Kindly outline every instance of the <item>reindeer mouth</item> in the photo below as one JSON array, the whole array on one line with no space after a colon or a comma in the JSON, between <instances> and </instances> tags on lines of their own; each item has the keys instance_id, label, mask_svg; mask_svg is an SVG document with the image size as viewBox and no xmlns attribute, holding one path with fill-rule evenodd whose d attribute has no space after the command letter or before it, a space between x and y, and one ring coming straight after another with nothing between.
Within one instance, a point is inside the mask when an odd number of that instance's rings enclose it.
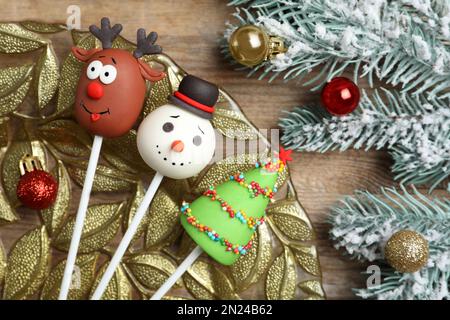
<instances>
[{"instance_id":1,"label":"reindeer mouth","mask_svg":"<svg viewBox=\"0 0 450 320\"><path fill-rule=\"evenodd\" d=\"M98 121L102 115L106 114L110 114L110 109L108 108L107 110L97 113L90 111L83 102L82 100L80 103L80 104L86 112L90 114L91 121L94 122Z\"/></svg>"}]
</instances>

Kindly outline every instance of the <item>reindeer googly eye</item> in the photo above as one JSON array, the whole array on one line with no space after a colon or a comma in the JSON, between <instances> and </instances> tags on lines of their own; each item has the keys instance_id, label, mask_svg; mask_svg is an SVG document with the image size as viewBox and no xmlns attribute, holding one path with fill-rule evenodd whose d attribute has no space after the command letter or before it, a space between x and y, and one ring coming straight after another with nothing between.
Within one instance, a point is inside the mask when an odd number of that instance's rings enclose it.
<instances>
[{"instance_id":1,"label":"reindeer googly eye","mask_svg":"<svg viewBox=\"0 0 450 320\"><path fill-rule=\"evenodd\" d=\"M96 60L90 63L87 68L86 74L89 79L93 80L99 77L103 67L102 61Z\"/></svg>"},{"instance_id":2,"label":"reindeer googly eye","mask_svg":"<svg viewBox=\"0 0 450 320\"><path fill-rule=\"evenodd\" d=\"M100 75L100 81L104 84L109 84L113 82L116 78L117 74L117 70L114 66L110 65L105 65L102 69Z\"/></svg>"}]
</instances>

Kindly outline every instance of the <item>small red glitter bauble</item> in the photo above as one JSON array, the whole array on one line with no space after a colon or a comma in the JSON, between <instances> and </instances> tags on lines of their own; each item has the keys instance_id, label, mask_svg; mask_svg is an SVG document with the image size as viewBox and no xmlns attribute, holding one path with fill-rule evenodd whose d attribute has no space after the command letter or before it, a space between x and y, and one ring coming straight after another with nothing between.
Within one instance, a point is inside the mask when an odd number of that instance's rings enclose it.
<instances>
[{"instance_id":1,"label":"small red glitter bauble","mask_svg":"<svg viewBox=\"0 0 450 320\"><path fill-rule=\"evenodd\" d=\"M20 179L16 190L17 196L21 203L26 206L33 209L38 210L46 209L53 204L57 196L58 184L54 178L48 173L42 170L34 170L24 174Z\"/></svg>"},{"instance_id":2,"label":"small red glitter bauble","mask_svg":"<svg viewBox=\"0 0 450 320\"><path fill-rule=\"evenodd\" d=\"M358 86L350 80L344 77L336 77L326 84L323 89L321 95L322 103L329 113L339 116L345 115L350 113L355 110L358 105L360 98L360 94Z\"/></svg>"}]
</instances>

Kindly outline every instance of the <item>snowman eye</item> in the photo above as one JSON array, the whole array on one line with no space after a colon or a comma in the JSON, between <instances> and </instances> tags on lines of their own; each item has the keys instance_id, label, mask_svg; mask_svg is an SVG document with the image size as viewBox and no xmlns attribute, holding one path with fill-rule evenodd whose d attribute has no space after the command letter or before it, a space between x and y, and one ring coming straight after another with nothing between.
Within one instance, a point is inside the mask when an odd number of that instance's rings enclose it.
<instances>
[{"instance_id":1,"label":"snowman eye","mask_svg":"<svg viewBox=\"0 0 450 320\"><path fill-rule=\"evenodd\" d=\"M202 143L202 139L200 135L199 137L198 135L194 137L193 140L193 144L197 146L198 146Z\"/></svg>"},{"instance_id":2,"label":"snowman eye","mask_svg":"<svg viewBox=\"0 0 450 320\"><path fill-rule=\"evenodd\" d=\"M100 77L100 81L104 84L111 84L116 78L117 74L117 70L114 66L110 65L105 65L101 70Z\"/></svg>"},{"instance_id":3,"label":"snowman eye","mask_svg":"<svg viewBox=\"0 0 450 320\"><path fill-rule=\"evenodd\" d=\"M165 122L162 128L164 132L170 132L174 129L174 125L170 122L166 122L166 124Z\"/></svg>"},{"instance_id":4,"label":"snowman eye","mask_svg":"<svg viewBox=\"0 0 450 320\"><path fill-rule=\"evenodd\" d=\"M91 80L93 80L99 77L102 70L103 66L102 62L98 60L94 60L96 61L92 61L88 66L86 72L87 77Z\"/></svg>"}]
</instances>

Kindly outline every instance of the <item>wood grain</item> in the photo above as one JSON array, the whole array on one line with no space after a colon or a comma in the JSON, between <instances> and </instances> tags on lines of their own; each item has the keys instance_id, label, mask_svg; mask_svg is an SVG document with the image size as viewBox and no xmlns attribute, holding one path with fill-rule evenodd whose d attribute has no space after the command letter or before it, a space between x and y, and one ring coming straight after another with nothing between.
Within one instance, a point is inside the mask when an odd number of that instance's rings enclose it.
<instances>
[{"instance_id":1,"label":"wood grain","mask_svg":"<svg viewBox=\"0 0 450 320\"><path fill-rule=\"evenodd\" d=\"M279 80L269 83L246 77L246 73L234 71L223 59L218 50L218 40L234 9L226 6L226 1L218 0L184 0L120 1L116 0L100 1L91 1L77 0L81 10L82 29L87 29L88 25L99 20L104 16L109 16L113 22L121 22L124 27L123 36L134 40L136 28L142 27L156 31L160 34L159 43L170 56L187 71L216 83L225 88L237 101L254 124L260 128L276 128L280 113L297 105L312 103L318 101L318 95L310 92L293 81L288 83ZM393 184L392 176L389 172L391 161L386 152L366 152L353 150L344 153L330 152L323 154L309 153L295 154L291 170L293 179L300 201L311 218L317 233L317 241L323 273L324 288L329 299L341 299L354 298L350 288L364 285L360 272L364 270L364 266L350 261L334 249L328 238L329 227L325 222L330 207L345 195L350 194L356 189L368 189L376 192L380 186ZM12 1L0 0L0 21L41 20L48 22L65 22L67 18L66 9L73 1L52 1L48 0L32 1ZM12 228L7 228L1 231L5 246L9 247L17 232L24 231ZM60 56L69 51L69 42L57 46ZM29 224L35 223L28 215ZM26 223L19 228L28 229Z\"/></svg>"}]
</instances>

